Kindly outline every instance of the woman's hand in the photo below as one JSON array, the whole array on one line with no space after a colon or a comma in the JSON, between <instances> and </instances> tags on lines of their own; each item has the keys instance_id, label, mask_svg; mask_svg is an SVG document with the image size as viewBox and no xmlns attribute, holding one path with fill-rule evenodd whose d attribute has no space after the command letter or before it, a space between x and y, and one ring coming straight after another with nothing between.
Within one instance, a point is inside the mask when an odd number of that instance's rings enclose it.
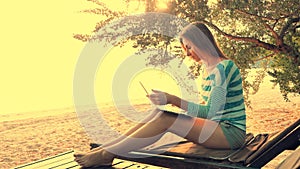
<instances>
[{"instance_id":1,"label":"woman's hand","mask_svg":"<svg viewBox=\"0 0 300 169\"><path fill-rule=\"evenodd\" d=\"M174 95L168 94L168 93L152 89L152 93L146 96L151 100L151 102L156 105L161 105L172 104L172 106L175 106L182 109L187 111L188 109L188 103L187 101L180 98Z\"/></svg>"},{"instance_id":2,"label":"woman's hand","mask_svg":"<svg viewBox=\"0 0 300 169\"><path fill-rule=\"evenodd\" d=\"M168 94L168 93L156 90L153 90L152 88L152 92L154 92L146 96L151 100L151 101L153 104L158 105L165 105L171 102L170 101L172 95Z\"/></svg>"}]
</instances>

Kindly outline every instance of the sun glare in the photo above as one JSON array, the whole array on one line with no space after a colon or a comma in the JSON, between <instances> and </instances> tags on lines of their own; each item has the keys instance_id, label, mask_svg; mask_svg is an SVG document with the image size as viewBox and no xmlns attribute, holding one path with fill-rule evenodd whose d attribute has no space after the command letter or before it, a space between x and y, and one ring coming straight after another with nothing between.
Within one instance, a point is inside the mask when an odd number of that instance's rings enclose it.
<instances>
[{"instance_id":1,"label":"sun glare","mask_svg":"<svg viewBox=\"0 0 300 169\"><path fill-rule=\"evenodd\" d=\"M164 10L168 8L168 1L170 0L158 0L156 3L156 7L160 10Z\"/></svg>"}]
</instances>

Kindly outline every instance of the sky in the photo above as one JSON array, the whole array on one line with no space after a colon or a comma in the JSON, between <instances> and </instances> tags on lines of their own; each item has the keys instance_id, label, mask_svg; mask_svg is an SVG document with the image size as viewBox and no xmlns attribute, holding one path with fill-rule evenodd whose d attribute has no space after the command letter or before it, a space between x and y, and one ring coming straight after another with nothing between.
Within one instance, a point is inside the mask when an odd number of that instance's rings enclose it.
<instances>
[{"instance_id":1,"label":"sky","mask_svg":"<svg viewBox=\"0 0 300 169\"><path fill-rule=\"evenodd\" d=\"M0 54L1 59L0 64L0 76L1 80L0 87L0 114L26 112L50 109L55 109L73 106L73 79L75 67L79 57L83 49L86 44L72 37L74 33L90 34L97 22L102 19L98 16L90 14L80 13L80 10L96 7L96 5L85 0L55 0L49 1L28 0L24 1L0 1L0 8L1 25L0 38L1 47ZM105 0L108 6L115 9L123 9L125 4L120 2ZM132 7L138 4L131 4ZM96 92L102 89L95 89ZM136 84L138 80L134 80Z\"/></svg>"},{"instance_id":2,"label":"sky","mask_svg":"<svg viewBox=\"0 0 300 169\"><path fill-rule=\"evenodd\" d=\"M92 19L77 12L86 6L84 1L60 1L58 0L48 1L28 0L15 2L11 1L1 1L0 9L1 23L1 29L0 33L1 39L1 46L0 55L1 59L0 66L1 83L0 92L1 93L0 100L0 113L6 113L35 110L65 106L73 104L70 96L72 92L72 83L73 71L78 55L83 47L83 43L72 38L72 34L78 32L88 32L92 27L93 23ZM62 106L59 102L64 103Z\"/></svg>"}]
</instances>

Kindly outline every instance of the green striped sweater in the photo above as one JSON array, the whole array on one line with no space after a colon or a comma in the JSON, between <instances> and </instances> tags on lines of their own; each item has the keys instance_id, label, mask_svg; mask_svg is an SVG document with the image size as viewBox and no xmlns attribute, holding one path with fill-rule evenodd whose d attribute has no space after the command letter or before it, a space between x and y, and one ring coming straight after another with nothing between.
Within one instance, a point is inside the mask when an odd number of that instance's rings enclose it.
<instances>
[{"instance_id":1,"label":"green striped sweater","mask_svg":"<svg viewBox=\"0 0 300 169\"><path fill-rule=\"evenodd\" d=\"M204 102L205 103L197 104L190 102L188 104L188 110L187 114L191 115L191 116L204 118L219 122L226 121L232 125L245 131L246 129L246 120L244 100L241 75L238 68L233 61L229 60L223 60L209 73L202 72L202 85L200 90L200 94Z\"/></svg>"}]
</instances>

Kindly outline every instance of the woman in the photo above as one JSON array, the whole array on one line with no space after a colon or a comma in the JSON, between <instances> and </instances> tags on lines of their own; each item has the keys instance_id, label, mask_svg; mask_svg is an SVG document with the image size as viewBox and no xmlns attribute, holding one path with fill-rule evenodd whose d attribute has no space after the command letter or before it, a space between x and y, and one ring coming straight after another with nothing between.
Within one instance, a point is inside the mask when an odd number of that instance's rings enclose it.
<instances>
[{"instance_id":1,"label":"woman","mask_svg":"<svg viewBox=\"0 0 300 169\"><path fill-rule=\"evenodd\" d=\"M209 29L204 24L196 22L186 26L180 34L180 42L187 55L195 61L204 63L204 68L201 74L202 77L200 93L204 103L197 104L184 100L178 97L164 92L153 90L152 94L148 95L149 99L156 105L172 104L182 109L187 111L187 114L179 114L171 112L156 110L142 122L131 129L123 136L119 138L85 154L75 154L75 161L84 167L91 167L107 165L111 165L116 154L121 155L147 146L159 140L165 133L170 132L175 134L195 143L200 144L208 148L227 149L234 149L238 148L244 143L246 126L246 122L245 109L242 86L242 82L239 70L233 61L227 59L217 45Z\"/></svg>"}]
</instances>

